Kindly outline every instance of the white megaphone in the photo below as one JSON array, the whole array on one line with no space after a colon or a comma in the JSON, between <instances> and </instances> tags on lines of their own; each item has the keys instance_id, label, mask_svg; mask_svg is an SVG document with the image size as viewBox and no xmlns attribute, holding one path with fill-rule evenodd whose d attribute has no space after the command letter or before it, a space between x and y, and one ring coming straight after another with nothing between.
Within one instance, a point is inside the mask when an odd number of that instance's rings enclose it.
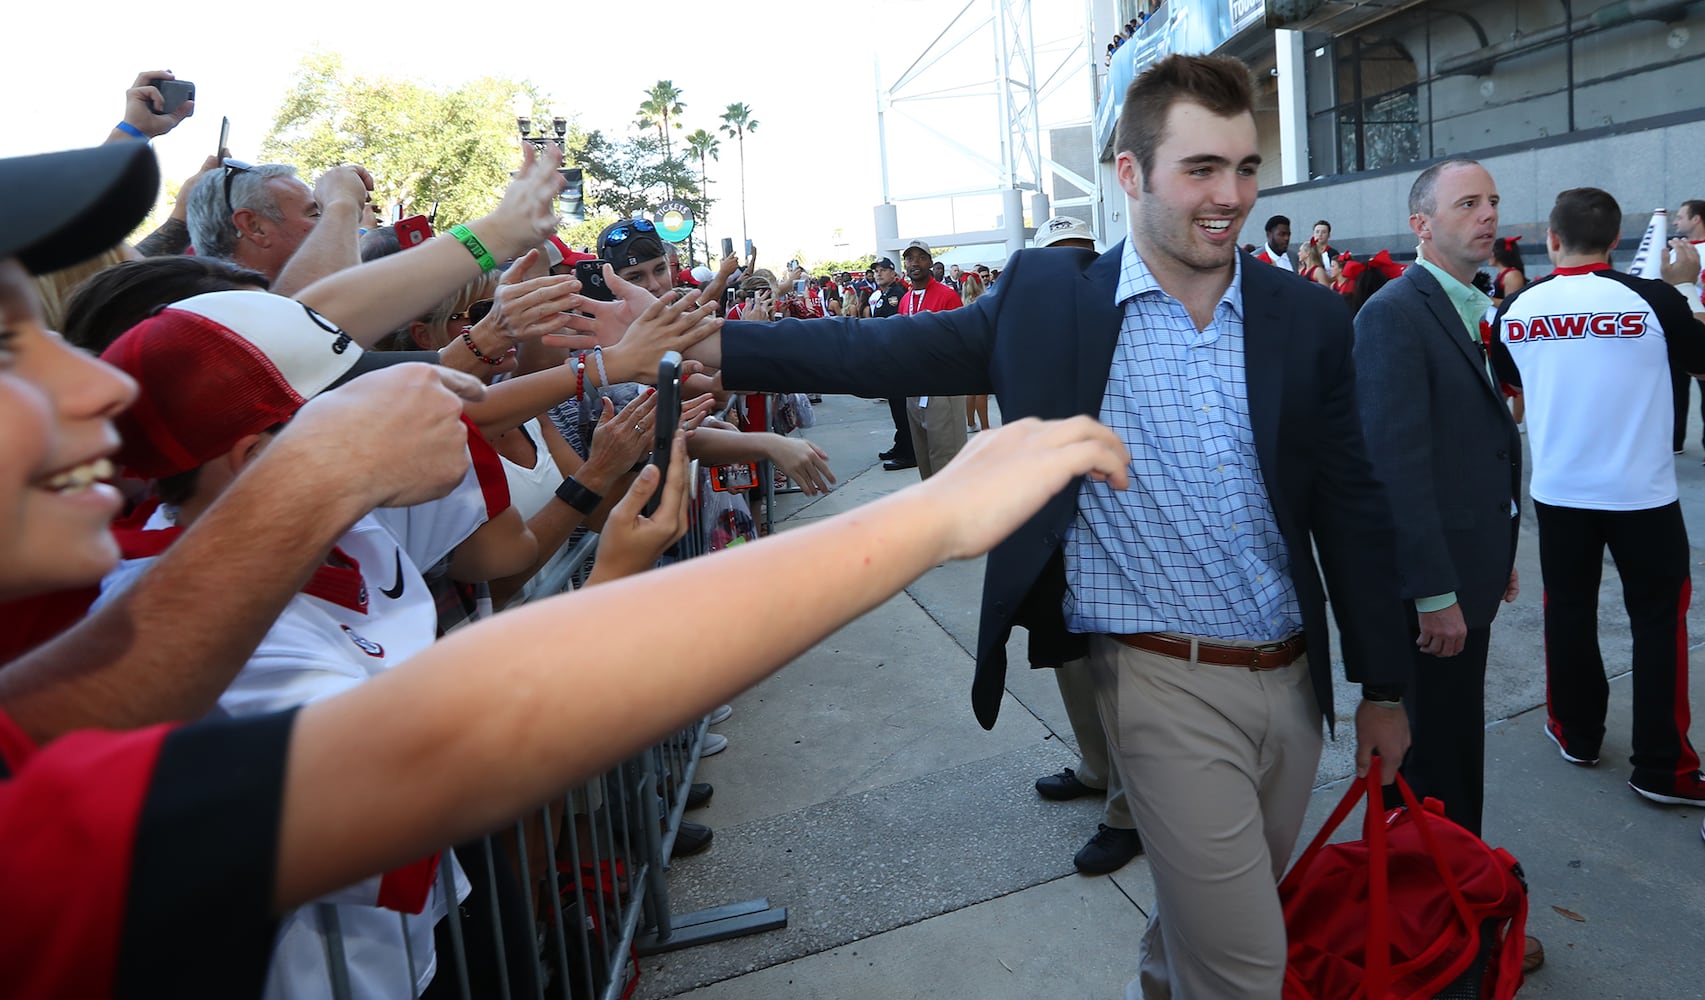
<instances>
[{"instance_id":1,"label":"white megaphone","mask_svg":"<svg viewBox=\"0 0 1705 1000\"><path fill-rule=\"evenodd\" d=\"M1667 258L1667 210L1660 208L1655 211L1643 236L1629 270L1632 275L1654 279L1661 279L1661 269Z\"/></svg>"}]
</instances>

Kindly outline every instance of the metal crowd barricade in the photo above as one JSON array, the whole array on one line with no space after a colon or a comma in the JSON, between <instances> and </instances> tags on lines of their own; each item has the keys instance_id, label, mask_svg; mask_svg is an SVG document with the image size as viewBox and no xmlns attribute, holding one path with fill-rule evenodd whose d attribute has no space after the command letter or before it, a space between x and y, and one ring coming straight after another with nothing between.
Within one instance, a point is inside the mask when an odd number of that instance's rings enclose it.
<instances>
[{"instance_id":1,"label":"metal crowd barricade","mask_svg":"<svg viewBox=\"0 0 1705 1000\"><path fill-rule=\"evenodd\" d=\"M465 1000L619 1000L633 995L641 957L786 926L786 911L761 898L684 914L673 913L666 875L707 729L703 718L503 830L454 850L474 890L458 903L447 850L437 874L449 911L437 933L437 969L427 995ZM582 587L592 568L598 537L588 532L570 541L523 590L521 600L537 599ZM345 947L333 907L318 904L330 972L329 995L338 1000L353 997ZM701 514L704 496L690 510L688 531L672 555L677 559L697 557L708 550ZM412 983L426 958L411 952L405 956Z\"/></svg>"}]
</instances>

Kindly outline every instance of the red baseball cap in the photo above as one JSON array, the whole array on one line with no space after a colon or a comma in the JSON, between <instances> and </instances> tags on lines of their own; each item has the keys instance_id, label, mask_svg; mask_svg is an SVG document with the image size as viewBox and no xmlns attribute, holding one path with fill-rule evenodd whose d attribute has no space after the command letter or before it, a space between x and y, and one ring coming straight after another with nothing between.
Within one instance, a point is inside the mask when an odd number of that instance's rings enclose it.
<instances>
[{"instance_id":1,"label":"red baseball cap","mask_svg":"<svg viewBox=\"0 0 1705 1000\"><path fill-rule=\"evenodd\" d=\"M365 352L333 322L297 301L265 291L219 291L191 297L162 310L119 336L101 358L131 376L139 387L136 403L114 420L123 442L116 459L128 476L156 480L194 469L233 447L239 440L286 422L310 399L365 372L399 363L438 360L435 352Z\"/></svg>"}]
</instances>

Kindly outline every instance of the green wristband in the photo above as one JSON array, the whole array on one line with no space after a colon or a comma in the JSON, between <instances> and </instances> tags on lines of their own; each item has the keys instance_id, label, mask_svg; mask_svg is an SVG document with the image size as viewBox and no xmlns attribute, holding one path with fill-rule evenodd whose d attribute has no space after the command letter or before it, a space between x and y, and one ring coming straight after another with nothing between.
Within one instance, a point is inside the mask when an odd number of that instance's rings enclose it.
<instances>
[{"instance_id":1,"label":"green wristband","mask_svg":"<svg viewBox=\"0 0 1705 1000\"><path fill-rule=\"evenodd\" d=\"M493 271L497 265L492 255L476 235L464 225L458 224L451 227L450 234L466 247L484 272Z\"/></svg>"}]
</instances>

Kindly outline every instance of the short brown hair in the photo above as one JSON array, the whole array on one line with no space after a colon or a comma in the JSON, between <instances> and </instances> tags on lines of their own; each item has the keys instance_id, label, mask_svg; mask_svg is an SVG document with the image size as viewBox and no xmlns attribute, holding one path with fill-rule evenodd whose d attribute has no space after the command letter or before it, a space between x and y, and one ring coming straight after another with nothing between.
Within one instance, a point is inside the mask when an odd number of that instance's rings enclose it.
<instances>
[{"instance_id":1,"label":"short brown hair","mask_svg":"<svg viewBox=\"0 0 1705 1000\"><path fill-rule=\"evenodd\" d=\"M1620 235L1622 219L1621 207L1608 192L1591 186L1565 190L1558 195L1548 219L1549 228L1556 234L1565 251L1572 253L1599 253L1609 249Z\"/></svg>"},{"instance_id":2,"label":"short brown hair","mask_svg":"<svg viewBox=\"0 0 1705 1000\"><path fill-rule=\"evenodd\" d=\"M1115 151L1131 153L1139 164L1146 185L1171 107L1178 102L1194 103L1223 118L1253 112L1253 85L1249 68L1239 60L1224 56L1192 56L1176 54L1163 58L1142 72L1129 86L1116 128Z\"/></svg>"}]
</instances>

